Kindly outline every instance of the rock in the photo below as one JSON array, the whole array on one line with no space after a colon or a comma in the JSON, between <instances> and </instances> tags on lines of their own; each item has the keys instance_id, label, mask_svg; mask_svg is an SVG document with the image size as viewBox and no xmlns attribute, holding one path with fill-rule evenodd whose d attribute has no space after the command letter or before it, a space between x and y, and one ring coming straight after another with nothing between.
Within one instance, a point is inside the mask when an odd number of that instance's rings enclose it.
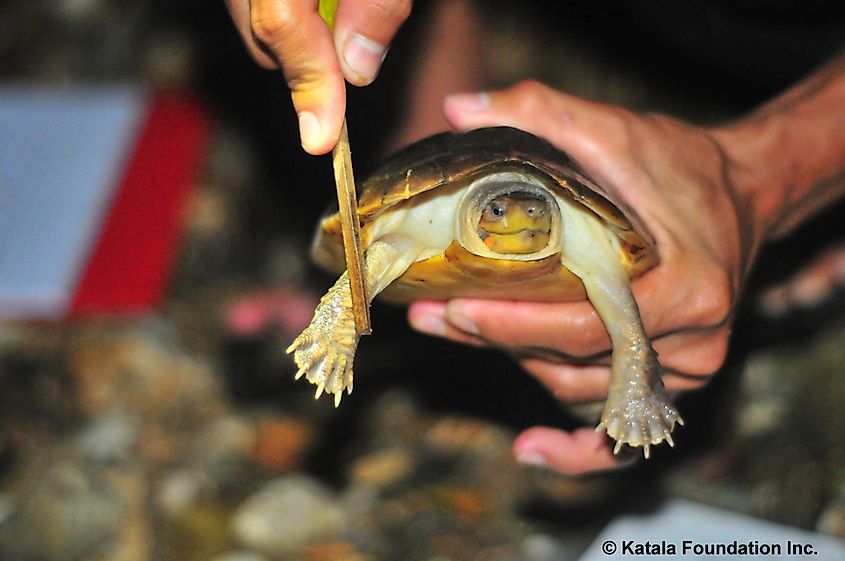
<instances>
[{"instance_id":1,"label":"rock","mask_svg":"<svg viewBox=\"0 0 845 561\"><path fill-rule=\"evenodd\" d=\"M289 472L299 469L303 464L306 453L313 444L315 433L314 427L303 420L292 418L265 418L259 420L257 433L252 457L255 464L263 470L271 472Z\"/></svg>"},{"instance_id":2,"label":"rock","mask_svg":"<svg viewBox=\"0 0 845 561\"><path fill-rule=\"evenodd\" d=\"M268 561L267 558L262 555L252 552L228 552L210 559L213 561Z\"/></svg>"},{"instance_id":3,"label":"rock","mask_svg":"<svg viewBox=\"0 0 845 561\"><path fill-rule=\"evenodd\" d=\"M68 360L67 368L76 389L77 407L89 420L104 415L124 415L137 418L143 430L138 441L138 450L144 458L157 463L171 463L177 461L189 450L188 442L195 437L199 427L220 415L226 408L219 379L207 360L187 355L174 341L171 330L157 320L137 325L123 325L106 322L81 329L70 337L67 350Z\"/></svg>"},{"instance_id":4,"label":"rock","mask_svg":"<svg viewBox=\"0 0 845 561\"><path fill-rule=\"evenodd\" d=\"M108 461L125 461L129 459L138 440L142 429L140 424L135 417L119 412L111 412L93 419L81 432L77 437L77 447L81 454L89 459L101 462Z\"/></svg>"},{"instance_id":5,"label":"rock","mask_svg":"<svg viewBox=\"0 0 845 561\"><path fill-rule=\"evenodd\" d=\"M91 416L119 408L125 409L141 416L145 421L154 420L166 421L176 427L182 427L207 417L219 407L222 395L217 378L205 361L188 356L176 346L166 328L153 321L149 327L117 327L113 325L104 325L87 329L75 337L69 346L69 369L76 384L80 410Z\"/></svg>"},{"instance_id":6,"label":"rock","mask_svg":"<svg viewBox=\"0 0 845 561\"><path fill-rule=\"evenodd\" d=\"M372 528L372 520L375 510L380 506L381 494L379 489L371 486L351 484L344 489L341 499L342 507L349 520L354 521L354 526L345 534L348 539L353 531L362 531L364 536L364 541L370 541L370 536L369 532ZM351 540L359 543L357 540Z\"/></svg>"},{"instance_id":7,"label":"rock","mask_svg":"<svg viewBox=\"0 0 845 561\"><path fill-rule=\"evenodd\" d=\"M466 487L444 486L435 490L434 497L441 506L445 507L450 516L469 522L476 522L481 520L484 516L489 514L493 505L489 500L489 494L484 493L485 489L474 489Z\"/></svg>"},{"instance_id":8,"label":"rock","mask_svg":"<svg viewBox=\"0 0 845 561\"><path fill-rule=\"evenodd\" d=\"M707 485L711 496L716 485L742 490L750 499L744 502L751 514L794 526L807 527L820 523L818 517L832 497L838 494L841 483L842 463L845 453L841 435L845 433L845 420L841 405L845 390L845 378L842 374L845 361L845 321L840 320L821 326L812 336L791 338L787 344L757 350L748 359L741 377L736 405L736 429L729 432L731 474Z\"/></svg>"},{"instance_id":9,"label":"rock","mask_svg":"<svg viewBox=\"0 0 845 561\"><path fill-rule=\"evenodd\" d=\"M193 504L168 521L168 530L166 537L168 541L168 549L166 558L176 561L204 561L221 552L231 550L233 545L228 530L231 514L231 510L225 505L218 502L206 501Z\"/></svg>"},{"instance_id":10,"label":"rock","mask_svg":"<svg viewBox=\"0 0 845 561\"><path fill-rule=\"evenodd\" d=\"M392 445L415 440L419 437L419 424L420 418L419 407L411 394L401 390L394 390L385 393L372 406L367 416L365 431L369 434L375 434L387 444Z\"/></svg>"},{"instance_id":11,"label":"rock","mask_svg":"<svg viewBox=\"0 0 845 561\"><path fill-rule=\"evenodd\" d=\"M819 518L816 529L820 532L840 538L845 540L845 488L839 490L839 495L832 500L825 508Z\"/></svg>"},{"instance_id":12,"label":"rock","mask_svg":"<svg viewBox=\"0 0 845 561\"><path fill-rule=\"evenodd\" d=\"M237 477L237 473L247 462L252 451L256 444L256 431L253 423L248 420L232 414L213 419L202 427L191 444L191 451L187 460L191 465L201 470L214 480L221 483L225 482L232 476Z\"/></svg>"},{"instance_id":13,"label":"rock","mask_svg":"<svg viewBox=\"0 0 845 561\"><path fill-rule=\"evenodd\" d=\"M424 438L425 444L436 453L445 454L463 454L470 453L488 458L495 457L510 456L510 450L512 435L498 425L478 419L469 418L458 416L450 416L438 420L426 432Z\"/></svg>"},{"instance_id":14,"label":"rock","mask_svg":"<svg viewBox=\"0 0 845 561\"><path fill-rule=\"evenodd\" d=\"M363 554L351 543L340 541L330 541L328 542L317 543L306 546L301 553L301 557L302 561L371 561L372 558Z\"/></svg>"},{"instance_id":15,"label":"rock","mask_svg":"<svg viewBox=\"0 0 845 561\"><path fill-rule=\"evenodd\" d=\"M235 514L232 521L232 529L236 540L245 546L271 556L279 556L293 553L310 543L336 536L345 526L345 517L337 499L329 489L314 479L306 476L292 475L271 481L246 501Z\"/></svg>"},{"instance_id":16,"label":"rock","mask_svg":"<svg viewBox=\"0 0 845 561\"><path fill-rule=\"evenodd\" d=\"M172 517L182 513L194 505L202 498L213 494L215 487L213 483L205 473L199 470L186 468L175 470L161 478L155 498L156 506L166 514Z\"/></svg>"},{"instance_id":17,"label":"rock","mask_svg":"<svg viewBox=\"0 0 845 561\"><path fill-rule=\"evenodd\" d=\"M14 509L12 502L8 497L4 495L0 495L0 528L4 522L12 513Z\"/></svg>"},{"instance_id":18,"label":"rock","mask_svg":"<svg viewBox=\"0 0 845 561\"><path fill-rule=\"evenodd\" d=\"M400 483L408 478L413 474L415 467L415 460L413 456L408 450L399 447L385 449L365 456L355 461L351 466L349 479L353 484L381 488L386 487Z\"/></svg>"},{"instance_id":19,"label":"rock","mask_svg":"<svg viewBox=\"0 0 845 561\"><path fill-rule=\"evenodd\" d=\"M545 534L532 534L525 538L520 545L521 554L519 558L523 561L559 561L564 559L573 558L572 552L567 550L559 540Z\"/></svg>"},{"instance_id":20,"label":"rock","mask_svg":"<svg viewBox=\"0 0 845 561\"><path fill-rule=\"evenodd\" d=\"M128 514L126 501L105 470L89 468L86 464L67 459L63 459L43 469L34 466L20 493L20 499L0 526L0 559L20 560L41 559L52 561L72 561L90 556L94 553L110 551L119 538L122 522Z\"/></svg>"}]
</instances>

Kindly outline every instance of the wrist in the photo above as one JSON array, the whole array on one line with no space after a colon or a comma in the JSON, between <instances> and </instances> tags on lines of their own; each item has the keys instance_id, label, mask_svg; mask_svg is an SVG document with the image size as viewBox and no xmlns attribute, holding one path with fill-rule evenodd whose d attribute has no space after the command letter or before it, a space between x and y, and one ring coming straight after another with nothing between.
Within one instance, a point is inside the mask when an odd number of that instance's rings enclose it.
<instances>
[{"instance_id":1,"label":"wrist","mask_svg":"<svg viewBox=\"0 0 845 561\"><path fill-rule=\"evenodd\" d=\"M732 183L739 201L749 207L755 234L761 242L785 234L817 211L845 193L845 102L845 57L840 57L818 71L806 80L760 108L745 119L710 130L725 155L727 179Z\"/></svg>"},{"instance_id":2,"label":"wrist","mask_svg":"<svg viewBox=\"0 0 845 561\"><path fill-rule=\"evenodd\" d=\"M752 231L756 247L770 238L781 220L781 215L787 204L791 183L790 170L783 157L783 137L782 126L774 116L761 117L754 116L730 124L711 129L710 133L720 148L725 159L725 175L736 196L739 208L745 209L747 224Z\"/></svg>"}]
</instances>

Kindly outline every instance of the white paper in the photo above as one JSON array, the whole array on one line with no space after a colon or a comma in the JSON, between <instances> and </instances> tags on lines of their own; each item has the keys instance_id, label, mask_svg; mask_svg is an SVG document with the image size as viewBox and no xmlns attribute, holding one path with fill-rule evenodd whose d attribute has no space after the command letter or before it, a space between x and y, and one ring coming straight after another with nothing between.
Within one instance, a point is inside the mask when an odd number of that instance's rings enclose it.
<instances>
[{"instance_id":1,"label":"white paper","mask_svg":"<svg viewBox=\"0 0 845 561\"><path fill-rule=\"evenodd\" d=\"M86 87L60 88L0 85L0 319L56 319L65 316L82 271L99 233L105 213L120 182L147 107L145 97L141 89L129 87Z\"/></svg>"}]
</instances>

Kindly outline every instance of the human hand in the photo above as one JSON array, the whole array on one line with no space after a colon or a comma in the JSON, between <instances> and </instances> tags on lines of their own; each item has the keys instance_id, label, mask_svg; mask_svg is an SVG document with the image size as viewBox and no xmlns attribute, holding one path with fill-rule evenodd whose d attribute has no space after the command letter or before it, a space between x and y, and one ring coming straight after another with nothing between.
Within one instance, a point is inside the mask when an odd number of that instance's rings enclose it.
<instances>
[{"instance_id":1,"label":"human hand","mask_svg":"<svg viewBox=\"0 0 845 561\"><path fill-rule=\"evenodd\" d=\"M664 382L670 394L701 387L725 360L733 309L761 240L759 226L744 193L728 180L726 154L711 132L664 116L636 114L623 109L579 99L528 81L498 93L452 96L443 106L447 118L454 127L461 130L494 125L511 125L544 137L573 156L621 208L635 210L641 224L654 239L660 258L659 265L632 283L633 289L645 325L665 371ZM541 356L515 353L521 365L566 404L604 400L608 391L610 343L605 327L589 302L541 303L460 299L447 302L417 302L409 309L409 321L417 330L472 344L491 345L514 351L529 348L552 351ZM513 446L517 458L528 463L540 463L570 474L614 467L621 461L610 452L609 439L587 427L570 434L557 429L536 427L521 434Z\"/></svg>"},{"instance_id":2,"label":"human hand","mask_svg":"<svg viewBox=\"0 0 845 561\"><path fill-rule=\"evenodd\" d=\"M294 107L298 115L301 141L304 149L311 154L323 154L331 150L337 142L345 112L346 99L344 79L357 86L367 85L375 79L392 38L410 13L412 0L339 0L333 35L318 13L316 0L226 0L231 15L253 58L264 68L281 68L291 91Z\"/></svg>"}]
</instances>

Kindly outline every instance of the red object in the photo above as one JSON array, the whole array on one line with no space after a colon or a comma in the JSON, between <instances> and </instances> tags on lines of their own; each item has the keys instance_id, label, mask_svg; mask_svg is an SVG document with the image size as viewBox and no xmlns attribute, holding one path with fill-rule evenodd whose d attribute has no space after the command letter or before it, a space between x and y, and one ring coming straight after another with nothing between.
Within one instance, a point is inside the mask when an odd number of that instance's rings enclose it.
<instances>
[{"instance_id":1,"label":"red object","mask_svg":"<svg viewBox=\"0 0 845 561\"><path fill-rule=\"evenodd\" d=\"M87 265L83 272L70 309L71 315L99 312L139 312L154 308L160 301L177 249L186 201L204 156L210 128L208 115L202 106L193 99L183 96L164 96L154 98L122 181Z\"/></svg>"}]
</instances>

